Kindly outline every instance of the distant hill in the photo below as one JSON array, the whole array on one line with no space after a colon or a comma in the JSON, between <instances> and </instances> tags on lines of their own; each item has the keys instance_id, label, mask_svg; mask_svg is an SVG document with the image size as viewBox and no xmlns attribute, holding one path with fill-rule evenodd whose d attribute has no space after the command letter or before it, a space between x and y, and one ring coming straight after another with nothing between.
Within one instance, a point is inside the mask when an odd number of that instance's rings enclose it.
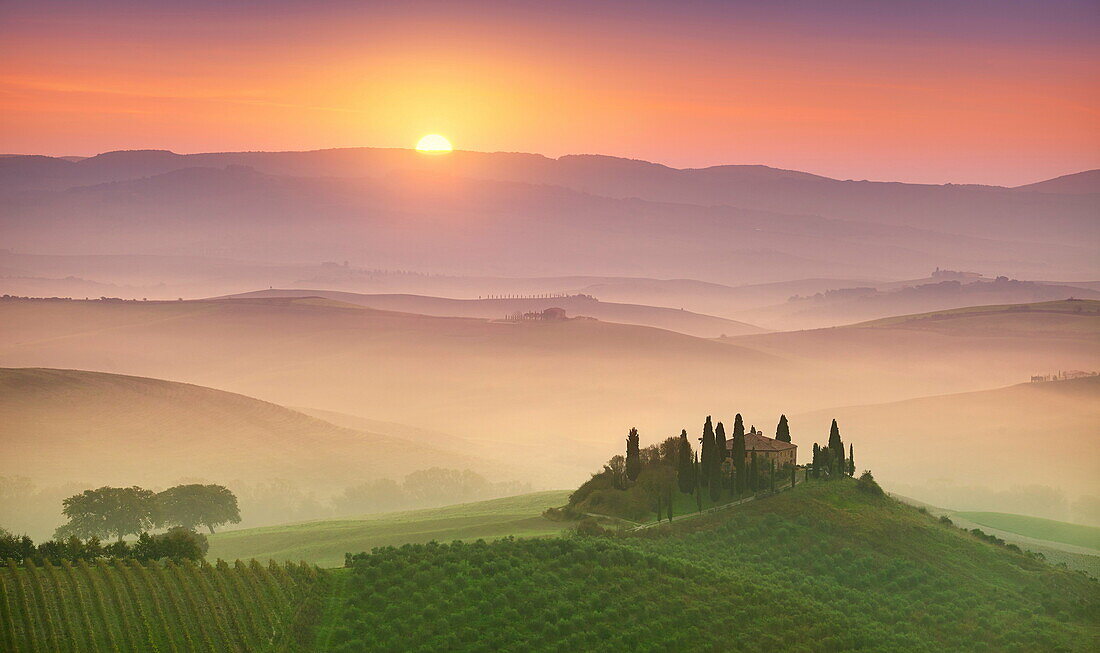
<instances>
[{"instance_id":1,"label":"distant hill","mask_svg":"<svg viewBox=\"0 0 1100 653\"><path fill-rule=\"evenodd\" d=\"M1017 187L1015 190L1046 193L1078 195L1093 194L1100 194L1100 169L1096 169L1062 176L1048 180Z\"/></svg>"},{"instance_id":2,"label":"distant hill","mask_svg":"<svg viewBox=\"0 0 1100 653\"><path fill-rule=\"evenodd\" d=\"M209 254L256 260L350 259L395 269L428 269L483 276L555 276L564 275L688 277L735 286L801 278L909 278L936 265L1001 272L1020 278L1100 276L1089 244L1100 239L1090 196L1029 192L995 187L943 186L845 181L758 166L728 166L684 171L646 162L591 156L544 157L524 154L456 152L444 157L426 157L414 151L364 148L313 152L178 154L155 151L106 153L75 162L39 157L0 158L0 223L12 248L64 253L118 252ZM297 217L312 216L307 229Z\"/></svg>"},{"instance_id":3,"label":"distant hill","mask_svg":"<svg viewBox=\"0 0 1100 653\"><path fill-rule=\"evenodd\" d=\"M0 476L26 476L41 484L84 482L96 486L106 484L163 486L188 478L228 484L235 480L250 483L281 478L312 488L338 489L370 478L393 477L433 466L467 468L497 476L502 468L457 450L380 433L343 428L283 407L237 394L189 384L140 377L65 369L0 369L0 418L6 455L0 459Z\"/></svg>"},{"instance_id":4,"label":"distant hill","mask_svg":"<svg viewBox=\"0 0 1100 653\"><path fill-rule=\"evenodd\" d=\"M1015 280L1000 277L994 280L931 280L923 282L896 283L834 289L808 296L794 296L781 304L738 313L779 330L804 329L849 324L886 317L987 305L1025 304L1072 298L1094 300L1100 299L1100 291L1081 286Z\"/></svg>"},{"instance_id":5,"label":"distant hill","mask_svg":"<svg viewBox=\"0 0 1100 653\"><path fill-rule=\"evenodd\" d=\"M703 313L724 316L743 314L748 310L784 302L793 295L811 295L841 288L877 285L875 281L844 279L804 279L734 286L704 282L690 279L661 279L639 278L635 279L614 279L581 287L579 291L594 295L605 300L682 308Z\"/></svg>"},{"instance_id":6,"label":"distant hill","mask_svg":"<svg viewBox=\"0 0 1100 653\"><path fill-rule=\"evenodd\" d=\"M656 327L699 337L710 338L725 334L738 335L761 333L766 330L745 323L681 310L633 304L622 304L600 301L592 296L576 295L562 297L490 299L452 299L414 295L372 295L325 290L272 289L232 295L231 298L319 296L377 309L446 317L472 317L492 319L502 319L514 313L535 313L554 307L564 309L568 317L587 316L605 321Z\"/></svg>"},{"instance_id":7,"label":"distant hill","mask_svg":"<svg viewBox=\"0 0 1100 653\"><path fill-rule=\"evenodd\" d=\"M955 232L982 237L999 229L1048 238L1059 238L1059 227L1089 220L1095 206L1086 200L1074 198L1038 197L1022 200L1012 189L989 186L908 184L892 182L843 181L812 174L757 165L724 165L698 169L677 169L651 162L596 155L569 155L554 159L535 154L457 151L445 157L427 157L408 149L349 148L300 152L241 152L180 155L160 150L109 152L74 162L46 157L11 157L0 161L0 185L17 184L24 188L50 188L55 189L140 178L195 167L247 166L268 174L310 177L384 176L395 172L418 171L481 179L556 185L609 197L707 205L723 204L786 213L818 215L929 228L948 227ZM1065 185L1067 177L1095 175L1090 171L1020 188L1028 189L1044 184ZM1044 233L1035 222L1035 215L1044 215Z\"/></svg>"},{"instance_id":8,"label":"distant hill","mask_svg":"<svg viewBox=\"0 0 1100 653\"><path fill-rule=\"evenodd\" d=\"M919 329L951 334L966 335L979 331L1006 336L1022 336L1045 335L1053 337L1084 338L1088 339L1100 337L1100 301L1079 299L1020 304L972 306L961 308L887 318L856 324L853 328Z\"/></svg>"},{"instance_id":9,"label":"distant hill","mask_svg":"<svg viewBox=\"0 0 1100 653\"><path fill-rule=\"evenodd\" d=\"M991 510L1028 513L1063 520L1065 514L1051 514L1037 492L1036 499L997 499L995 492L1022 485L1058 488L1072 501L1082 494L1100 495L1095 462L1100 459L1100 444L1095 437L1100 418L1100 376L1075 380L1019 384L1001 389L926 397L882 404L834 408L791 417L791 428L837 419L846 441L855 442L855 458L860 469L870 468L890 482L905 485L905 494L924 501L963 510ZM984 494L972 490L975 486L989 489Z\"/></svg>"},{"instance_id":10,"label":"distant hill","mask_svg":"<svg viewBox=\"0 0 1100 653\"><path fill-rule=\"evenodd\" d=\"M438 317L378 310L334 302L291 298L254 298L225 300L167 301L0 300L0 365L96 369L121 374L165 378L230 390L276 403L344 413L446 433L504 452L519 449L527 454L509 458L511 465L532 464L536 486L578 481L604 453L608 439L619 440L632 423L647 424L647 434L683 429L681 403L700 413L742 387L758 386L783 374L783 360L761 352L660 329L592 320L538 321L515 323L469 318Z\"/></svg>"}]
</instances>

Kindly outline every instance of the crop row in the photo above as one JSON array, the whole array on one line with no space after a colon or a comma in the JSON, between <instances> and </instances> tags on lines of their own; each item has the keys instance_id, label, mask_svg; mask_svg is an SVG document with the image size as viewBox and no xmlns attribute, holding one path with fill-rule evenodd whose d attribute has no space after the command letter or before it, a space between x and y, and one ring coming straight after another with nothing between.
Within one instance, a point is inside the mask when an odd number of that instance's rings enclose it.
<instances>
[{"instance_id":1,"label":"crop row","mask_svg":"<svg viewBox=\"0 0 1100 653\"><path fill-rule=\"evenodd\" d=\"M302 606L316 603L325 583L320 571L305 564L216 563L142 563L132 560L99 561L94 563L21 564L9 560L0 572L0 650L37 652L70 651L150 651L156 653L282 650L295 647L295 620L301 618Z\"/></svg>"}]
</instances>

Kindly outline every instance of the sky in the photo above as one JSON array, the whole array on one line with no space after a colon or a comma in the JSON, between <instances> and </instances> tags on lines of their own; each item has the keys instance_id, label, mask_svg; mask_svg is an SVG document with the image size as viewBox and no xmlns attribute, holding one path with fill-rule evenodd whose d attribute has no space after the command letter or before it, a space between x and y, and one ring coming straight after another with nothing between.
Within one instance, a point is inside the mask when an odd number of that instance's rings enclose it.
<instances>
[{"instance_id":1,"label":"sky","mask_svg":"<svg viewBox=\"0 0 1100 653\"><path fill-rule=\"evenodd\" d=\"M690 168L721 164L762 164L842 178L1017 185L1100 166L1100 2L925 1L749 2L460 2L218 2L6 0L0 3L0 152L79 156L120 149L168 149L178 152L311 149L361 146L412 147L423 134L440 133L465 150L610 154Z\"/></svg>"}]
</instances>

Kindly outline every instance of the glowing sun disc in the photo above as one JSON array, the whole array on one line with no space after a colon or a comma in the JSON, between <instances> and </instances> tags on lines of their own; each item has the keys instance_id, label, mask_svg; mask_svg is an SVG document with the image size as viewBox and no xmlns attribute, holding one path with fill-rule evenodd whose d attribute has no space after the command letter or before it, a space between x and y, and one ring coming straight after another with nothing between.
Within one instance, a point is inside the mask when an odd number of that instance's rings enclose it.
<instances>
[{"instance_id":1,"label":"glowing sun disc","mask_svg":"<svg viewBox=\"0 0 1100 653\"><path fill-rule=\"evenodd\" d=\"M437 134L429 134L420 139L416 147L417 151L436 153L447 152L451 152L453 148L449 140L442 136Z\"/></svg>"}]
</instances>

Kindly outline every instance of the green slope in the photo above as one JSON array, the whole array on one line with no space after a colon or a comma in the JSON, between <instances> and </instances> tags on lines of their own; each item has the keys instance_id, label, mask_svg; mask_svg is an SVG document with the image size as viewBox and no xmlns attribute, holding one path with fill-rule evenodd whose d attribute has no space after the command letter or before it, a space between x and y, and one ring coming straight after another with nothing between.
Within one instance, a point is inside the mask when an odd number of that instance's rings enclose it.
<instances>
[{"instance_id":1,"label":"green slope","mask_svg":"<svg viewBox=\"0 0 1100 653\"><path fill-rule=\"evenodd\" d=\"M326 650L667 650L1090 651L1100 644L1100 585L1075 572L1054 568L1023 554L984 541L889 498L864 495L849 480L808 483L784 494L667 528L614 537L575 537L390 547L357 557L326 626L317 635Z\"/></svg>"},{"instance_id":2,"label":"green slope","mask_svg":"<svg viewBox=\"0 0 1100 653\"><path fill-rule=\"evenodd\" d=\"M330 578L309 565L261 565L256 562L214 565L138 563L131 561L18 566L12 560L0 572L0 651L273 651L302 650L327 597Z\"/></svg>"},{"instance_id":3,"label":"green slope","mask_svg":"<svg viewBox=\"0 0 1100 653\"><path fill-rule=\"evenodd\" d=\"M1100 550L1100 528L1008 513L990 512L957 512L956 514L977 524L1021 535L1027 537Z\"/></svg>"},{"instance_id":4,"label":"green slope","mask_svg":"<svg viewBox=\"0 0 1100 653\"><path fill-rule=\"evenodd\" d=\"M532 537L560 533L568 524L546 520L540 516L546 508L563 504L569 495L567 491L547 491L505 498L437 508L224 532L210 537L209 559L272 559L282 561L304 560L325 567L342 566L345 553L369 550L375 547L408 543L462 539L497 538L510 535Z\"/></svg>"}]
</instances>

